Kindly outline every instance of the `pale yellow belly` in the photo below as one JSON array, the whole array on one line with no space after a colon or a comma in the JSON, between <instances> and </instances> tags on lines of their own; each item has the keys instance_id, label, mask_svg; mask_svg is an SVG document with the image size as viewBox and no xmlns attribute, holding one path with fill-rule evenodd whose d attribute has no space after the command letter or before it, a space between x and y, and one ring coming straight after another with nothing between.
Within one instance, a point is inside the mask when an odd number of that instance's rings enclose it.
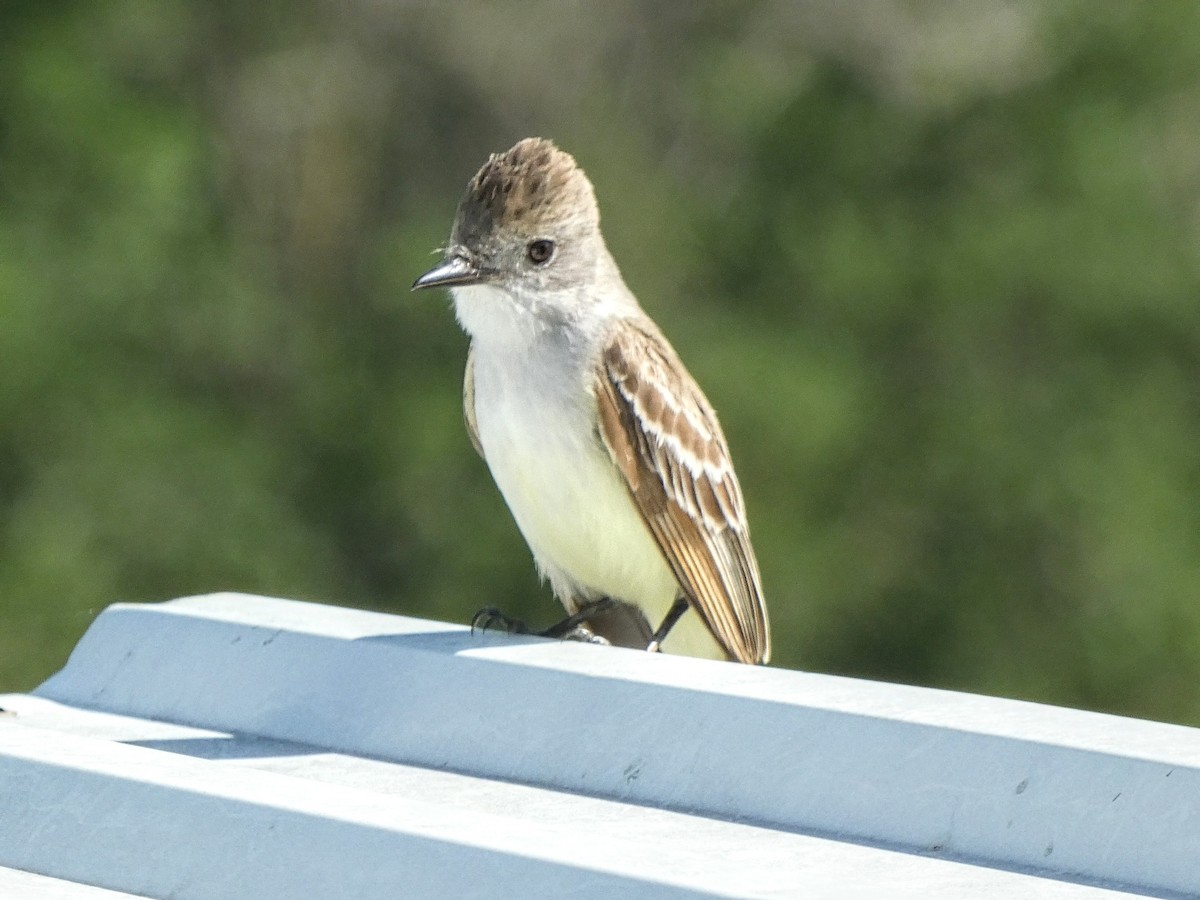
<instances>
[{"instance_id":1,"label":"pale yellow belly","mask_svg":"<svg viewBox=\"0 0 1200 900\"><path fill-rule=\"evenodd\" d=\"M592 411L585 406L566 403L560 395L540 396L539 390L521 398L487 390L476 361L476 417L480 441L493 476L543 575L549 580L556 595L571 612L578 601L608 596L641 606L652 628L657 628L678 594L678 583L641 518L621 476L594 435ZM724 656L696 613L690 610L677 624L662 649L719 659Z\"/></svg>"}]
</instances>

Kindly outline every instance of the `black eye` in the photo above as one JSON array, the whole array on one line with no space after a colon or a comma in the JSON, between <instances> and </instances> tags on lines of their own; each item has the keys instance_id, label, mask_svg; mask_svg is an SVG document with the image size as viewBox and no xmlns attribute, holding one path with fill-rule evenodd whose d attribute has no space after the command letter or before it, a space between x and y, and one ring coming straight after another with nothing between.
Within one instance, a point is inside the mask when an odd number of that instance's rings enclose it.
<instances>
[{"instance_id":1,"label":"black eye","mask_svg":"<svg viewBox=\"0 0 1200 900\"><path fill-rule=\"evenodd\" d=\"M527 255L530 261L537 265L542 265L549 261L553 255L555 249L555 245L553 241L545 239L539 239L531 242L528 246L527 251Z\"/></svg>"}]
</instances>

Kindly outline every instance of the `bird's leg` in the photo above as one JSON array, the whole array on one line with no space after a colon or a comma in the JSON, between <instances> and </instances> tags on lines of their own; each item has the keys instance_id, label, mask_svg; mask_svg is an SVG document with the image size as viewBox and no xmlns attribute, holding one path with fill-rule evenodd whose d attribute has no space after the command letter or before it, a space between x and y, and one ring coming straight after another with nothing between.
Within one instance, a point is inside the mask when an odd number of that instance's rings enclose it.
<instances>
[{"instance_id":1,"label":"bird's leg","mask_svg":"<svg viewBox=\"0 0 1200 900\"><path fill-rule=\"evenodd\" d=\"M601 638L597 638L586 626L592 617L599 615L615 607L615 601L607 596L596 600L582 604L576 611L557 623L539 633L543 637L575 639L591 642L605 641Z\"/></svg>"},{"instance_id":2,"label":"bird's leg","mask_svg":"<svg viewBox=\"0 0 1200 900\"><path fill-rule=\"evenodd\" d=\"M586 626L590 618L605 612L616 604L611 598L602 598L584 604L576 611L559 622L541 631L535 631L524 621L508 616L495 607L486 607L477 612L471 619L471 628L485 630L492 627L498 627L511 634L522 634L583 641L593 643L608 643L608 641L592 633Z\"/></svg>"},{"instance_id":3,"label":"bird's leg","mask_svg":"<svg viewBox=\"0 0 1200 900\"><path fill-rule=\"evenodd\" d=\"M661 645L679 619L689 609L689 602L685 596L679 596L665 616L659 628L655 631L649 644L646 648L648 652L657 652L661 651Z\"/></svg>"}]
</instances>

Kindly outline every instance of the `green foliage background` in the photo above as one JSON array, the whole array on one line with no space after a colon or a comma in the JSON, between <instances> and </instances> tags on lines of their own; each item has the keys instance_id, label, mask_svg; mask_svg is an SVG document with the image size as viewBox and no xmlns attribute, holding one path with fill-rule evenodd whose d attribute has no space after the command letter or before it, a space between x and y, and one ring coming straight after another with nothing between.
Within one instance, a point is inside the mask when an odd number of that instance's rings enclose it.
<instances>
[{"instance_id":1,"label":"green foliage background","mask_svg":"<svg viewBox=\"0 0 1200 900\"><path fill-rule=\"evenodd\" d=\"M609 242L641 301L663 326L723 416L748 502L774 625L777 663L1200 723L1200 6L1195 4L902 2L416 5L352 2L8 2L0 14L0 688L26 690L50 674L103 606L233 588L463 621L486 602L547 622L556 610L459 420L464 342L444 299L407 292L447 233L460 190L486 156L531 133L552 137L577 156L597 185Z\"/></svg>"}]
</instances>

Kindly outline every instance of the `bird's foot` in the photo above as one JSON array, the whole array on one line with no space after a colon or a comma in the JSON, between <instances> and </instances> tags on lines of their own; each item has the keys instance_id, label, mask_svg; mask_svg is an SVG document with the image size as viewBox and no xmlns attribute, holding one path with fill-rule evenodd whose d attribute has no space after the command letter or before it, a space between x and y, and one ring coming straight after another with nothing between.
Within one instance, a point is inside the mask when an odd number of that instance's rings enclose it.
<instances>
[{"instance_id":1,"label":"bird's foot","mask_svg":"<svg viewBox=\"0 0 1200 900\"><path fill-rule=\"evenodd\" d=\"M615 606L615 601L606 597L582 605L579 609L559 622L540 632L541 636L555 638L578 639L570 636L581 630L591 633L586 627L591 618L606 612ZM593 635L587 641L609 643Z\"/></svg>"},{"instance_id":2,"label":"bird's foot","mask_svg":"<svg viewBox=\"0 0 1200 900\"><path fill-rule=\"evenodd\" d=\"M611 609L615 602L607 597L585 605L559 622L541 631L536 631L523 621L507 615L495 607L486 607L480 610L472 617L471 628L486 631L491 628L497 628L511 634L529 635L607 645L609 641L591 631L587 626L588 619Z\"/></svg>"},{"instance_id":3,"label":"bird's foot","mask_svg":"<svg viewBox=\"0 0 1200 900\"><path fill-rule=\"evenodd\" d=\"M471 619L471 628L472 632L478 629L485 632L493 627L511 634L536 634L524 621L509 616L495 607L490 606L479 610Z\"/></svg>"},{"instance_id":4,"label":"bird's foot","mask_svg":"<svg viewBox=\"0 0 1200 900\"><path fill-rule=\"evenodd\" d=\"M579 625L564 633L552 635L542 635L549 637L556 637L563 640L582 642L606 646L610 646L610 641L603 637L594 633L591 629L584 625Z\"/></svg>"}]
</instances>

